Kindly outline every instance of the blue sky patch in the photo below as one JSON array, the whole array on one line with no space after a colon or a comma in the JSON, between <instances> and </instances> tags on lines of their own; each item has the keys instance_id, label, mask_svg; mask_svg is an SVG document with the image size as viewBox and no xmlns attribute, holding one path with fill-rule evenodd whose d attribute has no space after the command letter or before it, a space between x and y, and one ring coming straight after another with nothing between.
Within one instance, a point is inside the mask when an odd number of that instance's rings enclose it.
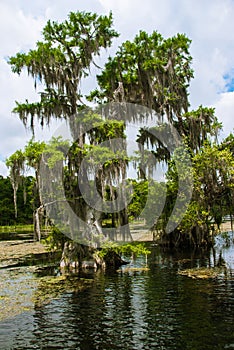
<instances>
[{"instance_id":1,"label":"blue sky patch","mask_svg":"<svg viewBox=\"0 0 234 350\"><path fill-rule=\"evenodd\" d=\"M223 76L223 77L225 81L226 82L225 87L226 92L233 92L234 90L234 69L233 69L228 73Z\"/></svg>"}]
</instances>

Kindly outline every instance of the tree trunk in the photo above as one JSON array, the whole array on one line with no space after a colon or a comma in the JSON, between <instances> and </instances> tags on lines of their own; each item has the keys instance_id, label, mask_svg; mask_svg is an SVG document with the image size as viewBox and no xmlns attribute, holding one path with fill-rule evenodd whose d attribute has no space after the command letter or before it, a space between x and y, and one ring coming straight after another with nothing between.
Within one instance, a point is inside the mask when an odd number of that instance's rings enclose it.
<instances>
[{"instance_id":1,"label":"tree trunk","mask_svg":"<svg viewBox=\"0 0 234 350\"><path fill-rule=\"evenodd\" d=\"M14 204L15 215L15 219L17 219L18 214L17 209L17 195L18 185L14 184L13 187Z\"/></svg>"},{"instance_id":2,"label":"tree trunk","mask_svg":"<svg viewBox=\"0 0 234 350\"><path fill-rule=\"evenodd\" d=\"M74 270L85 269L93 269L95 270L99 268L104 269L109 268L114 269L118 269L122 265L126 264L126 262L122 260L121 256L114 251L110 249L104 257L105 258L101 258L97 250L90 247L79 244L71 241L65 243L60 264L61 269L70 269Z\"/></svg>"},{"instance_id":3,"label":"tree trunk","mask_svg":"<svg viewBox=\"0 0 234 350\"><path fill-rule=\"evenodd\" d=\"M41 209L41 207L40 207L36 209L34 213L34 240L38 240L40 243L41 237L40 220L40 216L39 213Z\"/></svg>"}]
</instances>

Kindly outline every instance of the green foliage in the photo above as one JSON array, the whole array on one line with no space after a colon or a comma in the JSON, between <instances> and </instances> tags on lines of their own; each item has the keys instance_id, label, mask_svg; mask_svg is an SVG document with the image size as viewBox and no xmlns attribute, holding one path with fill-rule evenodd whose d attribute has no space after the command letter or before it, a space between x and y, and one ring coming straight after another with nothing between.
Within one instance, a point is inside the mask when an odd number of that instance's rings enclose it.
<instances>
[{"instance_id":1,"label":"green foliage","mask_svg":"<svg viewBox=\"0 0 234 350\"><path fill-rule=\"evenodd\" d=\"M45 243L49 250L62 250L66 241L69 240L65 236L57 227L53 226L51 226L49 231L46 237L42 239L42 243Z\"/></svg>"},{"instance_id":2,"label":"green foliage","mask_svg":"<svg viewBox=\"0 0 234 350\"><path fill-rule=\"evenodd\" d=\"M23 179L23 183L19 186L17 196L17 206L18 212L17 219L14 217L14 212L13 189L11 183L10 177L5 178L2 176L0 176L0 225L2 226L7 225L11 225L28 223L32 223L32 217L33 207L32 209L33 192L32 190L34 182L34 178L30 176Z\"/></svg>"},{"instance_id":3,"label":"green foliage","mask_svg":"<svg viewBox=\"0 0 234 350\"><path fill-rule=\"evenodd\" d=\"M195 154L192 159L192 164L193 192L192 199L182 220L177 229L182 235L193 242L193 244L203 244L210 239L210 232L214 222L219 227L224 216L232 214L233 206L233 183L234 163L232 153L227 149L221 149L218 145L205 142L204 146L200 150L200 152ZM173 161L170 165L168 173L168 182L169 190L171 194L171 198L175 200L176 192L178 184L177 171ZM182 172L182 174L189 176L186 172Z\"/></svg>"},{"instance_id":4,"label":"green foliage","mask_svg":"<svg viewBox=\"0 0 234 350\"><path fill-rule=\"evenodd\" d=\"M25 157L22 151L23 150L18 150L12 154L6 161L7 168L8 167L15 169L21 169L22 167L22 165L25 159Z\"/></svg>"},{"instance_id":5,"label":"green foliage","mask_svg":"<svg viewBox=\"0 0 234 350\"><path fill-rule=\"evenodd\" d=\"M229 149L233 156L234 154L234 134L232 133L230 133L228 137L222 141L221 146L220 144L220 149Z\"/></svg>"},{"instance_id":6,"label":"green foliage","mask_svg":"<svg viewBox=\"0 0 234 350\"><path fill-rule=\"evenodd\" d=\"M6 225L15 223L14 222L14 214L13 195L13 191L9 177L7 178L3 178L3 176L0 176L0 216L1 220L0 224L1 226Z\"/></svg>"},{"instance_id":7,"label":"green foliage","mask_svg":"<svg viewBox=\"0 0 234 350\"><path fill-rule=\"evenodd\" d=\"M68 118L75 114L79 105L81 94L79 88L80 80L85 77L88 73L95 56L100 54L100 49L110 47L113 38L118 36L117 32L112 29L112 13L107 16L100 16L87 12L73 12L69 14L68 19L60 23L53 21L48 21L44 28L42 41L37 42L36 49L31 50L27 53L18 53L14 56L9 58L9 63L12 67L12 71L20 74L22 69L26 68L29 75L33 77L36 89L38 80L45 85L45 90L40 93L40 102L29 103L26 99L25 103L18 103L13 112L18 113L25 126L29 124L32 130L34 129L34 116L40 120L42 126L50 123L51 117L62 118Z\"/></svg>"},{"instance_id":8,"label":"green foliage","mask_svg":"<svg viewBox=\"0 0 234 350\"><path fill-rule=\"evenodd\" d=\"M61 136L60 136L56 138L54 137L45 145L44 150L44 157L46 157L46 159L47 163L50 169L54 168L55 164L60 161L64 161L66 157L68 151L70 147L69 141L67 140L63 140Z\"/></svg>"},{"instance_id":9,"label":"green foliage","mask_svg":"<svg viewBox=\"0 0 234 350\"><path fill-rule=\"evenodd\" d=\"M34 168L36 170L40 169L39 168L40 163L42 155L45 149L45 142L34 141L33 137L26 145L25 148L24 153L26 160L26 164L30 167Z\"/></svg>"},{"instance_id":10,"label":"green foliage","mask_svg":"<svg viewBox=\"0 0 234 350\"><path fill-rule=\"evenodd\" d=\"M18 214L17 209L17 193L19 185L20 184L21 184L23 179L24 169L25 156L21 150L18 150L9 157L6 161L6 165L10 170L10 178L13 190L13 197L15 213L15 217L16 219Z\"/></svg>"},{"instance_id":11,"label":"green foliage","mask_svg":"<svg viewBox=\"0 0 234 350\"><path fill-rule=\"evenodd\" d=\"M220 235L220 237L224 240L226 248L227 247L228 247L233 243L234 243L233 235L231 234L229 233L231 232L222 232Z\"/></svg>"},{"instance_id":12,"label":"green foliage","mask_svg":"<svg viewBox=\"0 0 234 350\"><path fill-rule=\"evenodd\" d=\"M129 219L132 220L139 217L146 204L148 193L148 181L138 181L129 179L128 182L127 188L132 186L133 192L131 201L128 206L128 211Z\"/></svg>"},{"instance_id":13,"label":"green foliage","mask_svg":"<svg viewBox=\"0 0 234 350\"><path fill-rule=\"evenodd\" d=\"M212 136L216 140L218 134L222 127L222 123L220 123L215 115L215 108L209 108L200 106L197 110L195 110L185 113L183 116L182 132L187 143L189 147L193 150L197 151L204 145L207 140L211 140Z\"/></svg>"},{"instance_id":14,"label":"green foliage","mask_svg":"<svg viewBox=\"0 0 234 350\"><path fill-rule=\"evenodd\" d=\"M100 88L100 100L103 96L111 101L120 81L124 88L124 97L127 102L137 103L152 108L160 114L166 113L171 120L174 114L178 116L183 112L187 112L188 106L188 94L187 90L189 81L194 76L190 66L191 62L191 58L189 51L190 40L184 34L179 34L171 38L165 39L159 33L155 31L150 35L143 31L140 32L133 41L127 41L122 44L114 57L110 58L101 74L97 77ZM91 96L97 98L99 93L97 89Z\"/></svg>"},{"instance_id":15,"label":"green foliage","mask_svg":"<svg viewBox=\"0 0 234 350\"><path fill-rule=\"evenodd\" d=\"M222 149L217 145L206 144L201 150L201 152L194 157L194 167L195 191L194 199L199 203L204 205L210 217L213 218L218 225L220 224L220 216L222 217L228 214L231 214L229 210L230 201L232 201L233 195L234 164L233 156L228 148Z\"/></svg>"},{"instance_id":16,"label":"green foliage","mask_svg":"<svg viewBox=\"0 0 234 350\"><path fill-rule=\"evenodd\" d=\"M140 255L149 255L151 252L146 246L144 243L141 243L135 242L123 244L118 244L115 242L108 242L103 245L101 249L98 253L99 257L104 258L105 258L105 256L111 252L114 252L119 255L129 257L127 256L132 256L136 257Z\"/></svg>"},{"instance_id":17,"label":"green foliage","mask_svg":"<svg viewBox=\"0 0 234 350\"><path fill-rule=\"evenodd\" d=\"M102 120L98 122L93 124L93 127L91 131L92 135L92 139L94 139L96 143L103 142L106 140L108 140L116 138L116 139L121 138L121 139L126 138L125 131L125 126L123 121L113 120Z\"/></svg>"}]
</instances>

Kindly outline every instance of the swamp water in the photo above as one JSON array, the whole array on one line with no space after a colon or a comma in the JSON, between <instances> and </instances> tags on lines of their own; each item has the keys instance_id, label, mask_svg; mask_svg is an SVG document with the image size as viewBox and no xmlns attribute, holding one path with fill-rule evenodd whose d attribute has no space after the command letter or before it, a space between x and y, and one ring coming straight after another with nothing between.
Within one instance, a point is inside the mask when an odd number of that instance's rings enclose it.
<instances>
[{"instance_id":1,"label":"swamp water","mask_svg":"<svg viewBox=\"0 0 234 350\"><path fill-rule=\"evenodd\" d=\"M227 237L217 239L217 243L214 251L196 254L194 253L164 252L157 247L151 247L152 252L148 258L147 268L144 256L115 272L82 275L81 284L77 276L67 278L59 275L59 270L53 267L24 266L0 269L0 350L21 349L58 349L105 350L110 349L133 350L137 349L194 350L213 350L234 349L234 247L232 233Z\"/></svg>"}]
</instances>

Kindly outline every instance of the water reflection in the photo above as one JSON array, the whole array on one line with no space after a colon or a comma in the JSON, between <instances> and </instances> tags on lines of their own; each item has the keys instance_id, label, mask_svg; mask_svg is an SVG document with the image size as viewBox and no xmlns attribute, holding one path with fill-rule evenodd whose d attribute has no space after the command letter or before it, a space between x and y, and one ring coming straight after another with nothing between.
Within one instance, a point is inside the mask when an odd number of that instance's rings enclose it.
<instances>
[{"instance_id":1,"label":"water reflection","mask_svg":"<svg viewBox=\"0 0 234 350\"><path fill-rule=\"evenodd\" d=\"M59 297L40 307L35 307L33 312L25 313L1 323L0 338L0 349L7 349L98 349L105 350L109 349L144 350L161 349L209 350L234 349L234 329L233 325L234 305L234 280L231 273L212 279L193 279L178 274L178 270L196 267L213 266L217 263L221 252L223 259L227 259L228 272L233 272L233 246L223 249L219 244L211 254L205 251L198 254L194 252L184 253L174 252L168 253L160 251L158 247L154 247L149 262L149 271L138 271L124 268L120 271L106 274L100 273L94 275L94 284L89 288L80 292L66 292ZM136 264L144 267L144 259L139 259Z\"/></svg>"}]
</instances>

